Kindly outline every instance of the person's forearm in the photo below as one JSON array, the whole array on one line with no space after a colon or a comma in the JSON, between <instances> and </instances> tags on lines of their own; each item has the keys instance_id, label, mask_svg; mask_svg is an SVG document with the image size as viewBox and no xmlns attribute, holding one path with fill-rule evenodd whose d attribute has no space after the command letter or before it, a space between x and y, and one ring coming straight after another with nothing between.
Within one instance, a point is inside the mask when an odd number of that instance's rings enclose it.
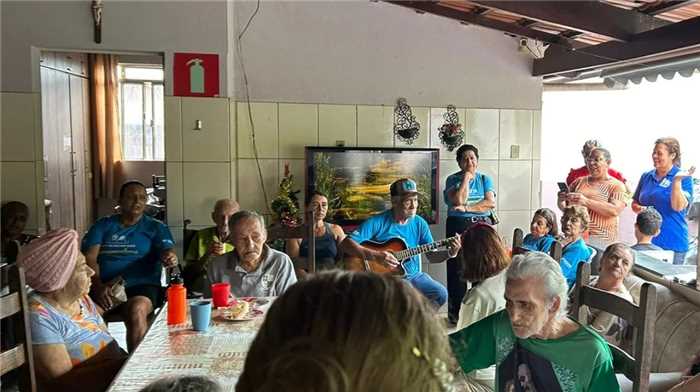
<instances>
[{"instance_id":1,"label":"person's forearm","mask_svg":"<svg viewBox=\"0 0 700 392\"><path fill-rule=\"evenodd\" d=\"M451 258L448 251L446 250L440 250L442 251L429 252L425 254L427 258L430 263L441 263Z\"/></svg>"},{"instance_id":2,"label":"person's forearm","mask_svg":"<svg viewBox=\"0 0 700 392\"><path fill-rule=\"evenodd\" d=\"M467 205L466 212L472 212L479 213L488 211L496 207L496 205L495 201L487 199L484 199L474 204Z\"/></svg>"},{"instance_id":3,"label":"person's forearm","mask_svg":"<svg viewBox=\"0 0 700 392\"><path fill-rule=\"evenodd\" d=\"M617 217L625 207L624 204L618 205L609 202L605 202L589 199L588 199L585 206L599 215L605 217Z\"/></svg>"},{"instance_id":4,"label":"person's forearm","mask_svg":"<svg viewBox=\"0 0 700 392\"><path fill-rule=\"evenodd\" d=\"M681 181L674 180L672 184L671 197L671 206L674 211L681 211L687 207L688 203L687 199L683 193Z\"/></svg>"},{"instance_id":5,"label":"person's forearm","mask_svg":"<svg viewBox=\"0 0 700 392\"><path fill-rule=\"evenodd\" d=\"M455 195L455 205L464 205L467 203L469 192L469 181L464 179L463 179L460 185L460 187L456 190Z\"/></svg>"},{"instance_id":6,"label":"person's forearm","mask_svg":"<svg viewBox=\"0 0 700 392\"><path fill-rule=\"evenodd\" d=\"M364 247L360 245L349 237L347 237L340 243L340 248L342 252L351 256L360 257L367 259L372 259L378 257L378 252L372 250L368 248Z\"/></svg>"}]
</instances>

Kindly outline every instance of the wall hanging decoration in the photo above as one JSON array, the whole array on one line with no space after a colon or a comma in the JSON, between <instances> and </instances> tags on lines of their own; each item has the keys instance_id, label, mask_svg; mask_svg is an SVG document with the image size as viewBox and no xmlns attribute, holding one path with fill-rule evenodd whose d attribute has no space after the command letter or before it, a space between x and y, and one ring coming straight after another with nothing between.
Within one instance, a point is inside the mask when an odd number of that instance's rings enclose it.
<instances>
[{"instance_id":1,"label":"wall hanging decoration","mask_svg":"<svg viewBox=\"0 0 700 392\"><path fill-rule=\"evenodd\" d=\"M410 107L405 98L399 98L394 111L394 134L401 140L410 145L419 137L420 131L420 124L415 120L415 116L413 115Z\"/></svg>"},{"instance_id":2,"label":"wall hanging decoration","mask_svg":"<svg viewBox=\"0 0 700 392\"><path fill-rule=\"evenodd\" d=\"M439 138L442 144L448 151L452 152L453 150L461 145L464 139L464 131L461 124L459 122L458 114L454 105L448 105L447 110L443 115L445 122L439 129Z\"/></svg>"},{"instance_id":3,"label":"wall hanging decoration","mask_svg":"<svg viewBox=\"0 0 700 392\"><path fill-rule=\"evenodd\" d=\"M297 195L301 190L293 190L294 185L294 178L289 169L289 163L285 163L285 169L284 176L280 183L277 195L271 204L271 208L278 222L287 227L294 227L299 225L301 221L299 207L299 203Z\"/></svg>"}]
</instances>

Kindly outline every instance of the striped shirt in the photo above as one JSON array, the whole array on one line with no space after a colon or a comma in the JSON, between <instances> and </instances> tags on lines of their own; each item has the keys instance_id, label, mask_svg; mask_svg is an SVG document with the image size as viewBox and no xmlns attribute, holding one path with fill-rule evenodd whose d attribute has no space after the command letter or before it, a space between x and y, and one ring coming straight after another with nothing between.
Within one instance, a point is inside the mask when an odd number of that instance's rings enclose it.
<instances>
[{"instance_id":1,"label":"striped shirt","mask_svg":"<svg viewBox=\"0 0 700 392\"><path fill-rule=\"evenodd\" d=\"M626 206L625 188L624 184L618 180L613 178L609 178L603 181L589 182L589 176L576 179L571 185L571 192L581 193L587 198L601 202L611 203L614 201L622 201ZM601 240L605 245L617 241L618 235L619 217L615 216L609 217L602 216L594 210L589 208L588 211L590 217L589 232L591 240Z\"/></svg>"}]
</instances>

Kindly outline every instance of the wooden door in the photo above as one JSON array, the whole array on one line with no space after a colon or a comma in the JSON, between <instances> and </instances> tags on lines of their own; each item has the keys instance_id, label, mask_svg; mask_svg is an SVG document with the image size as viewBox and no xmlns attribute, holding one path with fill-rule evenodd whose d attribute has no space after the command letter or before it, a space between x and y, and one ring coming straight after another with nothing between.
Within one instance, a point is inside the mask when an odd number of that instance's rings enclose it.
<instances>
[{"instance_id":1,"label":"wooden door","mask_svg":"<svg viewBox=\"0 0 700 392\"><path fill-rule=\"evenodd\" d=\"M87 136L88 125L85 120L85 116L83 111L87 97L83 95L84 91L83 84L88 82L84 79L73 75L69 76L70 86L71 132L72 139L71 148L71 169L74 217L75 223L75 229L82 234L88 229L88 203L91 199L86 196L87 181L84 161L86 161L85 140Z\"/></svg>"}]
</instances>

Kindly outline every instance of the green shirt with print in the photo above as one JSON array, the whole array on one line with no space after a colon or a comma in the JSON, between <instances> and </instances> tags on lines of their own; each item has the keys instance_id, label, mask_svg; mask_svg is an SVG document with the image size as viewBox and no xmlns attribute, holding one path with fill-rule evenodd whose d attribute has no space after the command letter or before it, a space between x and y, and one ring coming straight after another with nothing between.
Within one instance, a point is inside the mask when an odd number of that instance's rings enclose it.
<instances>
[{"instance_id":1,"label":"green shirt with print","mask_svg":"<svg viewBox=\"0 0 700 392\"><path fill-rule=\"evenodd\" d=\"M557 339L540 339L536 338L520 339L514 335L507 310L502 310L469 326L449 336L450 344L457 360L465 373L495 365L499 366L513 349L517 341L522 348L549 361L559 384L563 392L615 392L621 391L614 372L611 352L605 340L589 328L581 325L576 331ZM496 382L496 391L500 391L498 376Z\"/></svg>"},{"instance_id":2,"label":"green shirt with print","mask_svg":"<svg viewBox=\"0 0 700 392\"><path fill-rule=\"evenodd\" d=\"M199 261L201 257L205 255L210 245L215 241L221 242L217 234L217 227L210 227L197 231L187 250L185 257L186 263L190 263ZM224 253L230 252L234 249L233 245L225 242L224 245Z\"/></svg>"}]
</instances>

